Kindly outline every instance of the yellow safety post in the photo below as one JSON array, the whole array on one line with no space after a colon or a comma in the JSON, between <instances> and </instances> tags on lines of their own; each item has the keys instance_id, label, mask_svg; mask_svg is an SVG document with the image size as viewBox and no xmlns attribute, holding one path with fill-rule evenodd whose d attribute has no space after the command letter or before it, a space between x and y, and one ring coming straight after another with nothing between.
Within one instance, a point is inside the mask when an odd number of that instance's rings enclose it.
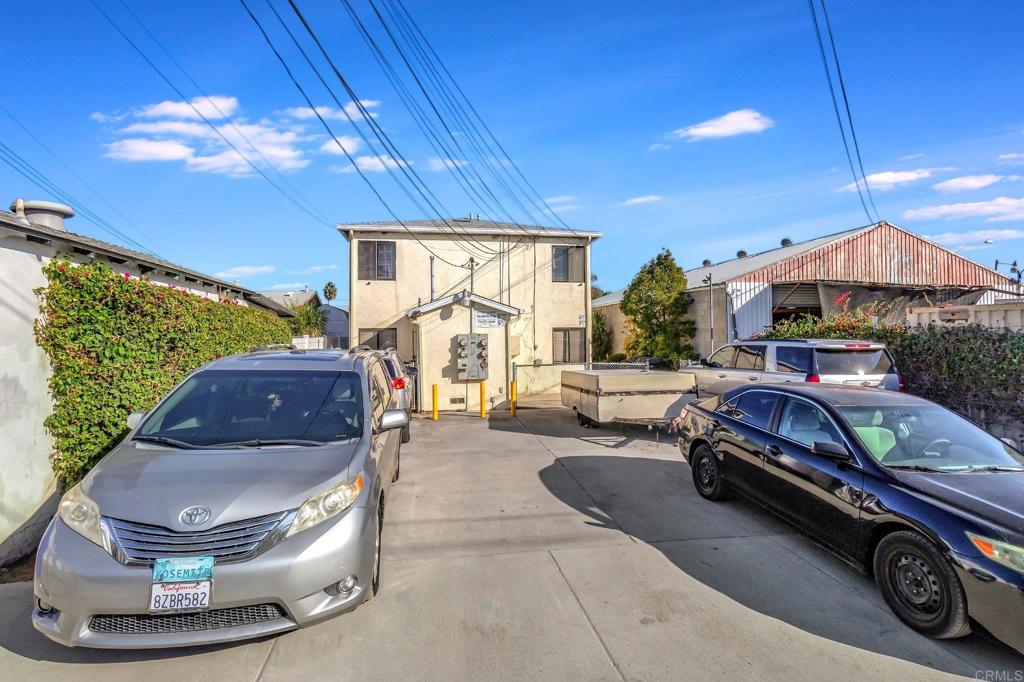
<instances>
[{"instance_id":1,"label":"yellow safety post","mask_svg":"<svg viewBox=\"0 0 1024 682\"><path fill-rule=\"evenodd\" d=\"M438 408L438 386L436 383L432 385L432 419L436 421L439 419Z\"/></svg>"},{"instance_id":2,"label":"yellow safety post","mask_svg":"<svg viewBox=\"0 0 1024 682\"><path fill-rule=\"evenodd\" d=\"M480 385L480 418L486 418L487 414L486 401L486 387L485 389L486 382L481 380Z\"/></svg>"},{"instance_id":3,"label":"yellow safety post","mask_svg":"<svg viewBox=\"0 0 1024 682\"><path fill-rule=\"evenodd\" d=\"M516 416L517 401L517 385L515 380L512 380L510 387L510 398L511 416L514 417Z\"/></svg>"}]
</instances>

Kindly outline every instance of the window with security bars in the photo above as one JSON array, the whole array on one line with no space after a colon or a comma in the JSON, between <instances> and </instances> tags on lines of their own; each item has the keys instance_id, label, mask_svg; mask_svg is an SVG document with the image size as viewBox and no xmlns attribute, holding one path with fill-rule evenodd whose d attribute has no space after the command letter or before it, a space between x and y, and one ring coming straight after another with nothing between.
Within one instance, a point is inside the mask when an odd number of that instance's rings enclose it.
<instances>
[{"instance_id":1,"label":"window with security bars","mask_svg":"<svg viewBox=\"0 0 1024 682\"><path fill-rule=\"evenodd\" d=\"M364 345L376 350L381 350L389 348L397 348L397 328L371 328L369 329L361 329L359 333L359 345Z\"/></svg>"},{"instance_id":2,"label":"window with security bars","mask_svg":"<svg viewBox=\"0 0 1024 682\"><path fill-rule=\"evenodd\" d=\"M552 246L552 282L585 282L585 249L581 246Z\"/></svg>"},{"instance_id":3,"label":"window with security bars","mask_svg":"<svg viewBox=\"0 0 1024 682\"><path fill-rule=\"evenodd\" d=\"M555 328L553 332L553 362L557 364L574 363L585 363L586 345L586 328Z\"/></svg>"},{"instance_id":4,"label":"window with security bars","mask_svg":"<svg viewBox=\"0 0 1024 682\"><path fill-rule=\"evenodd\" d=\"M396 280L396 243L392 241L358 241L358 280Z\"/></svg>"}]
</instances>

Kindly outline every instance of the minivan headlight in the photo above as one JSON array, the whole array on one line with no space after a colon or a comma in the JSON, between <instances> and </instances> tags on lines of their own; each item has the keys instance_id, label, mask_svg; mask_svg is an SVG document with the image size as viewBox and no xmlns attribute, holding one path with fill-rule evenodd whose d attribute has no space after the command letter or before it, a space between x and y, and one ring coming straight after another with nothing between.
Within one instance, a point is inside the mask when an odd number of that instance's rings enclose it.
<instances>
[{"instance_id":1,"label":"minivan headlight","mask_svg":"<svg viewBox=\"0 0 1024 682\"><path fill-rule=\"evenodd\" d=\"M1015 570L1024 574L1024 548L999 541L983 537L967 532L967 536L978 550L986 557L997 563Z\"/></svg>"},{"instance_id":2,"label":"minivan headlight","mask_svg":"<svg viewBox=\"0 0 1024 682\"><path fill-rule=\"evenodd\" d=\"M286 534L286 538L316 525L335 516L351 506L355 503L364 487L364 476L361 472L356 478L342 483L310 498L302 504Z\"/></svg>"},{"instance_id":3,"label":"minivan headlight","mask_svg":"<svg viewBox=\"0 0 1024 682\"><path fill-rule=\"evenodd\" d=\"M83 492L79 483L65 493L59 504L58 513L61 520L70 528L91 542L109 551L109 542L102 526L98 505Z\"/></svg>"}]
</instances>

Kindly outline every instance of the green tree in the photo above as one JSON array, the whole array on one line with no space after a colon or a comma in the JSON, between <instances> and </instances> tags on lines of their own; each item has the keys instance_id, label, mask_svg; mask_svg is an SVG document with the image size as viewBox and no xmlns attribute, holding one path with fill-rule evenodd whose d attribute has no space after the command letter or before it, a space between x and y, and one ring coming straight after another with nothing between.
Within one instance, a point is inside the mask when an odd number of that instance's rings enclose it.
<instances>
[{"instance_id":1,"label":"green tree","mask_svg":"<svg viewBox=\"0 0 1024 682\"><path fill-rule=\"evenodd\" d=\"M326 317L311 300L307 303L294 306L292 309L295 313L294 317L288 319L288 323L294 335L299 336L307 335L312 336L319 336L323 335Z\"/></svg>"},{"instance_id":2,"label":"green tree","mask_svg":"<svg viewBox=\"0 0 1024 682\"><path fill-rule=\"evenodd\" d=\"M594 361L605 361L611 353L612 347L612 333L606 317L600 310L594 310L593 315L592 346L592 357Z\"/></svg>"},{"instance_id":3,"label":"green tree","mask_svg":"<svg viewBox=\"0 0 1024 682\"><path fill-rule=\"evenodd\" d=\"M323 293L328 303L332 303L337 295L337 288L333 281L328 281L325 285L323 289Z\"/></svg>"},{"instance_id":4,"label":"green tree","mask_svg":"<svg viewBox=\"0 0 1024 682\"><path fill-rule=\"evenodd\" d=\"M630 355L649 356L677 362L683 359L691 359L696 357L690 342L694 334L695 328L693 321L686 317L687 309L692 300L687 291L687 280L684 270L677 264L669 249L663 249L657 256L643 266L625 291L620 308L632 321L632 335L626 350Z\"/></svg>"},{"instance_id":5,"label":"green tree","mask_svg":"<svg viewBox=\"0 0 1024 682\"><path fill-rule=\"evenodd\" d=\"M597 274L591 274L591 298L594 299L603 296L609 292L605 290L597 284L598 278Z\"/></svg>"}]
</instances>

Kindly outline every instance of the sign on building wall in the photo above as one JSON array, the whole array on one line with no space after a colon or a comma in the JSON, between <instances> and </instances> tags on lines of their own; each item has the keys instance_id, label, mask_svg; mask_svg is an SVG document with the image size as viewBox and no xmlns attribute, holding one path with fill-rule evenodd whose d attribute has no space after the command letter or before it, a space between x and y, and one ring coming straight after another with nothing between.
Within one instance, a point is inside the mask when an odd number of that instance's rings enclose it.
<instances>
[{"instance_id":1,"label":"sign on building wall","mask_svg":"<svg viewBox=\"0 0 1024 682\"><path fill-rule=\"evenodd\" d=\"M498 328L506 325L508 321L508 317L507 313L493 311L481 310L478 309L474 311L475 315L474 320L474 327L479 329L490 328Z\"/></svg>"}]
</instances>

